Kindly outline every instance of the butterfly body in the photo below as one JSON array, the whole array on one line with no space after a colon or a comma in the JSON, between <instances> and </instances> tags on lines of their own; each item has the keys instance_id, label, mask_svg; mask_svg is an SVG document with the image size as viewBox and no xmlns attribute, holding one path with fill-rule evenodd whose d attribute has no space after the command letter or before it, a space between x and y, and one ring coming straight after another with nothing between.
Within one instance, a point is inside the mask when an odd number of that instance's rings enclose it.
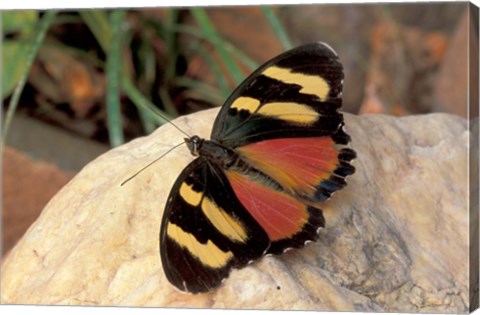
<instances>
[{"instance_id":1,"label":"butterfly body","mask_svg":"<svg viewBox=\"0 0 480 315\"><path fill-rule=\"evenodd\" d=\"M291 50L264 64L239 86L221 109L214 124L210 141L195 136L184 140L195 159L181 172L168 197L160 231L160 249L163 267L168 280L180 290L194 293L205 292L219 285L228 275L232 268L240 268L266 254L280 254L291 248L299 248L318 238L318 230L326 224L319 205L346 184L345 178L356 170L350 163L357 153L346 146L351 139L343 129L343 115L337 111L341 104L342 67L332 49L323 43L314 43Z\"/></svg>"},{"instance_id":2,"label":"butterfly body","mask_svg":"<svg viewBox=\"0 0 480 315\"><path fill-rule=\"evenodd\" d=\"M193 136L190 138L186 138L185 141L190 151L193 156L199 156L203 159L212 163L216 164L220 167L226 170L231 168L234 164L239 162L239 156L235 152L235 151L223 146L215 141L207 140L201 138L197 136Z\"/></svg>"}]
</instances>

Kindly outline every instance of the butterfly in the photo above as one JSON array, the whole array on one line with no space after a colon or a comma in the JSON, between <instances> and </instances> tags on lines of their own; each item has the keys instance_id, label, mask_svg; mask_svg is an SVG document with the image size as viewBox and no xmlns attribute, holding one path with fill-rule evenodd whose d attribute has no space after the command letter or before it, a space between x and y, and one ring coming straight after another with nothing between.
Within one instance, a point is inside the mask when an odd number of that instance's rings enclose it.
<instances>
[{"instance_id":1,"label":"butterfly","mask_svg":"<svg viewBox=\"0 0 480 315\"><path fill-rule=\"evenodd\" d=\"M160 255L166 278L179 290L191 293L206 292L220 285L233 268L240 268L267 254L280 254L290 248L300 248L310 241L315 241L325 222L319 203L328 199L332 193L346 186L345 178L356 171L351 162L356 156L355 151L347 147L351 137L344 131L343 115L339 112L344 74L336 53L326 44L319 42L301 46L283 53L262 65L241 83L222 106L214 123L210 141L196 136L184 139L192 155L196 157L179 175L168 197L160 229Z\"/></svg>"}]
</instances>

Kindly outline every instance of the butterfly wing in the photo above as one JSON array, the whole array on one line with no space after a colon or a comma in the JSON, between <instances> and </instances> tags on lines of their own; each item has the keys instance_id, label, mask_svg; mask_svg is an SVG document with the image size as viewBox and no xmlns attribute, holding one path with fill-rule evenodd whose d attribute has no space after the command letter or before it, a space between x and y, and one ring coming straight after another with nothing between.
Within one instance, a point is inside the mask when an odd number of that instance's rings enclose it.
<instances>
[{"instance_id":1,"label":"butterfly wing","mask_svg":"<svg viewBox=\"0 0 480 315\"><path fill-rule=\"evenodd\" d=\"M341 95L343 79L343 68L334 51L328 46L322 43L313 43L290 50L270 60L253 73L235 90L222 107L215 121L211 137L228 147L233 148L251 143L269 139L297 137L312 137L329 136L337 132L343 122L343 116L336 111L341 105ZM341 141L347 142L348 138Z\"/></svg>"},{"instance_id":2,"label":"butterfly wing","mask_svg":"<svg viewBox=\"0 0 480 315\"><path fill-rule=\"evenodd\" d=\"M287 249L292 248L299 248L305 245L307 241L311 241L316 239L318 235L318 229L324 226L325 221L321 210L317 208L304 203L289 194L271 178L253 170L246 172L238 172L234 170L228 170L226 175L232 188L240 202L248 213L259 223L263 230L267 233L270 244L267 252L273 254L280 254Z\"/></svg>"},{"instance_id":3,"label":"butterfly wing","mask_svg":"<svg viewBox=\"0 0 480 315\"><path fill-rule=\"evenodd\" d=\"M220 284L222 280L226 278L232 268L240 267L263 255L269 247L269 239L263 229L238 200L223 172L214 165L200 157L187 166L177 179L168 198L162 221L160 233L160 249L163 267L168 280L176 287L181 290L193 293L204 292Z\"/></svg>"}]
</instances>

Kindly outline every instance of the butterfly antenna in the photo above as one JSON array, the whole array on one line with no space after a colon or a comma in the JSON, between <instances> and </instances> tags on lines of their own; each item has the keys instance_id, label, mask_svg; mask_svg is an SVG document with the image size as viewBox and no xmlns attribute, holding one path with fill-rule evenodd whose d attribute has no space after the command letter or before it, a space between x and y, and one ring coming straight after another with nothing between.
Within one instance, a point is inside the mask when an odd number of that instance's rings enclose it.
<instances>
[{"instance_id":1,"label":"butterfly antenna","mask_svg":"<svg viewBox=\"0 0 480 315\"><path fill-rule=\"evenodd\" d=\"M172 120L168 117L166 115L156 108L155 107L153 108L148 107L151 111L160 117L166 122L170 124L174 127L179 131L185 135L190 138L191 136L171 121Z\"/></svg>"},{"instance_id":2,"label":"butterfly antenna","mask_svg":"<svg viewBox=\"0 0 480 315\"><path fill-rule=\"evenodd\" d=\"M183 142L174 146L167 151L159 157L154 160L144 167L138 171L133 175L121 183L120 186L122 186L138 175L147 168L159 160L172 151L180 146L184 144L184 142Z\"/></svg>"},{"instance_id":3,"label":"butterfly antenna","mask_svg":"<svg viewBox=\"0 0 480 315\"><path fill-rule=\"evenodd\" d=\"M174 123L165 115L160 111L155 110L154 112L164 120L168 123L170 124L179 131L185 135L189 138L192 136L190 135L183 130Z\"/></svg>"},{"instance_id":4,"label":"butterfly antenna","mask_svg":"<svg viewBox=\"0 0 480 315\"><path fill-rule=\"evenodd\" d=\"M176 129L185 135L189 138L191 138L191 135L190 135L183 130L171 121L167 119L164 117L162 118L166 119L166 121L176 128Z\"/></svg>"}]
</instances>

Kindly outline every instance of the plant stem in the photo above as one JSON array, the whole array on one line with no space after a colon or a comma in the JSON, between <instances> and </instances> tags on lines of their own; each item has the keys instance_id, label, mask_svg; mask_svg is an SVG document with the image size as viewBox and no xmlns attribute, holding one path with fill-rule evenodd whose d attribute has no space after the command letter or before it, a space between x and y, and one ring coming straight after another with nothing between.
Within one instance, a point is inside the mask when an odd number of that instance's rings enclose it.
<instances>
[{"instance_id":1,"label":"plant stem","mask_svg":"<svg viewBox=\"0 0 480 315\"><path fill-rule=\"evenodd\" d=\"M57 10L50 10L45 12L38 24L37 31L32 39L31 44L29 51L27 55L27 60L25 68L21 77L12 95L7 111L2 130L2 140L0 144L0 148L3 152L3 148L6 142L8 131L10 127L13 116L16 109L22 92L26 83L29 73L39 49L47 32L55 17L58 12Z\"/></svg>"},{"instance_id":2,"label":"plant stem","mask_svg":"<svg viewBox=\"0 0 480 315\"><path fill-rule=\"evenodd\" d=\"M287 34L281 22L273 11L271 7L267 6L261 6L261 8L263 12L271 26L274 32L280 41L280 42L285 50L288 50L292 48L292 45L288 35Z\"/></svg>"},{"instance_id":3,"label":"plant stem","mask_svg":"<svg viewBox=\"0 0 480 315\"><path fill-rule=\"evenodd\" d=\"M120 98L120 86L121 70L122 66L121 62L122 48L122 25L125 15L125 11L121 10L116 10L111 13L110 20L110 25L112 32L111 40L107 52L106 68L107 82L107 93L106 97L107 109L107 124L109 135L110 145L114 147L124 143L124 138L122 124L122 120Z\"/></svg>"},{"instance_id":4,"label":"plant stem","mask_svg":"<svg viewBox=\"0 0 480 315\"><path fill-rule=\"evenodd\" d=\"M208 16L204 9L196 7L191 9L192 14L203 31L207 35L209 39L214 45L234 81L237 85L241 83L245 76L225 48L224 42L220 36L215 29Z\"/></svg>"},{"instance_id":5,"label":"plant stem","mask_svg":"<svg viewBox=\"0 0 480 315\"><path fill-rule=\"evenodd\" d=\"M144 109L153 114L151 117L153 119L160 125L167 123L173 119L170 115L159 109L136 88L132 83L127 76L122 76L122 87L126 94L138 108Z\"/></svg>"}]
</instances>

